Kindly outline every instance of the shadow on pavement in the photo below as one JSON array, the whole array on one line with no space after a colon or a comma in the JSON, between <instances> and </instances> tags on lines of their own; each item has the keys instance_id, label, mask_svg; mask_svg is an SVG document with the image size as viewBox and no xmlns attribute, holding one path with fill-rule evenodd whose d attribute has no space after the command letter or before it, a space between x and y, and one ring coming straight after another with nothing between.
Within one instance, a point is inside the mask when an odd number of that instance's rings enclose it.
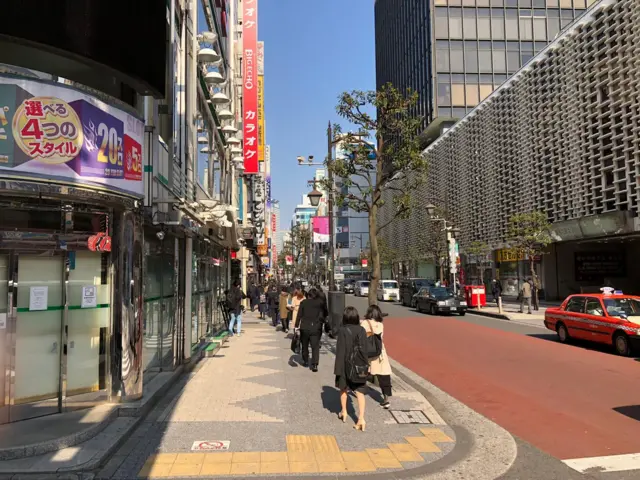
<instances>
[{"instance_id":1,"label":"shadow on pavement","mask_svg":"<svg viewBox=\"0 0 640 480\"><path fill-rule=\"evenodd\" d=\"M565 346L569 347L580 348L584 349L617 356L617 354L613 348L613 346L600 343L591 342L579 339L573 339ZM551 333L542 333L526 334L530 337L553 342L560 343L557 334L549 332ZM637 359L638 355L638 351L631 357Z\"/></svg>"},{"instance_id":2,"label":"shadow on pavement","mask_svg":"<svg viewBox=\"0 0 640 480\"><path fill-rule=\"evenodd\" d=\"M613 408L613 410L634 420L640 421L640 405L631 405L618 407Z\"/></svg>"}]
</instances>

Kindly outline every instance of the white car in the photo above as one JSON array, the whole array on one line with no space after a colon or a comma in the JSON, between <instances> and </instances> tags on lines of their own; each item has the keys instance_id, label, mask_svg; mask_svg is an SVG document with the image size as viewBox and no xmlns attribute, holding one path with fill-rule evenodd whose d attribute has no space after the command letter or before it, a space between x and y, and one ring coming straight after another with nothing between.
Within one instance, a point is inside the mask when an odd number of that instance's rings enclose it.
<instances>
[{"instance_id":1,"label":"white car","mask_svg":"<svg viewBox=\"0 0 640 480\"><path fill-rule=\"evenodd\" d=\"M355 285L354 295L357 296L368 296L369 292L369 288L370 282L365 280L360 280L362 281L357 281Z\"/></svg>"},{"instance_id":2,"label":"white car","mask_svg":"<svg viewBox=\"0 0 640 480\"><path fill-rule=\"evenodd\" d=\"M399 301L399 289L398 282L394 280L381 280L378 286L377 295L377 299L380 301Z\"/></svg>"}]
</instances>

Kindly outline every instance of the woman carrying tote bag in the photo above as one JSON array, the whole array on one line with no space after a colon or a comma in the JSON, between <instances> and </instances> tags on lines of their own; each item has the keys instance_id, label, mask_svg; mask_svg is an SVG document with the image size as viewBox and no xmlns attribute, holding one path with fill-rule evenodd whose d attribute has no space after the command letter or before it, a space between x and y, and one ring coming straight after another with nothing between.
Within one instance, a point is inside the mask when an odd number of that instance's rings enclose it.
<instances>
[{"instance_id":1,"label":"woman carrying tote bag","mask_svg":"<svg viewBox=\"0 0 640 480\"><path fill-rule=\"evenodd\" d=\"M370 373L381 389L383 396L381 406L386 409L390 409L390 403L388 398L392 396L391 375L391 366L384 345L383 341L380 355L374 358L369 357L370 365ZM366 312L365 319L361 322L361 326L365 329L368 337L375 335L382 339L384 334L383 321L383 316L380 308L376 305L371 305Z\"/></svg>"}]
</instances>

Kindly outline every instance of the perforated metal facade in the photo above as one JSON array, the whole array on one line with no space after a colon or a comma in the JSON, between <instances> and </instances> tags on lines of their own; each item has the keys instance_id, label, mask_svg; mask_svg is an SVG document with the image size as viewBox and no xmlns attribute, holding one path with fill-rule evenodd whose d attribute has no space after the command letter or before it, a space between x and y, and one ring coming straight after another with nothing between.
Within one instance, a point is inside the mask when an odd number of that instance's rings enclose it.
<instances>
[{"instance_id":1,"label":"perforated metal facade","mask_svg":"<svg viewBox=\"0 0 640 480\"><path fill-rule=\"evenodd\" d=\"M602 0L506 83L426 150L430 168L428 182L416 195L419 204L433 203L447 210L447 215L461 230L461 242L463 246L473 240L483 240L497 248L504 240L509 217L515 213L536 210L546 212L551 223L615 211L629 211L637 215L639 208L638 179L640 172L640 9L639 0ZM406 249L431 222L422 208L416 208L410 220L397 221L383 234L391 245L401 250ZM380 223L386 223L388 212L382 212Z\"/></svg>"}]
</instances>

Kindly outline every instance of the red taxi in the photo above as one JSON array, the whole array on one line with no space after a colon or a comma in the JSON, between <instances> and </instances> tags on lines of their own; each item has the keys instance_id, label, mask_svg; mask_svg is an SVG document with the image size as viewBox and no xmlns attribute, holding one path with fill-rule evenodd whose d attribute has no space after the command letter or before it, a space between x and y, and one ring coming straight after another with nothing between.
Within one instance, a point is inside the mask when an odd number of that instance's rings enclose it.
<instances>
[{"instance_id":1,"label":"red taxi","mask_svg":"<svg viewBox=\"0 0 640 480\"><path fill-rule=\"evenodd\" d=\"M613 294L580 294L568 296L560 307L548 308L545 313L545 326L549 329L557 332L560 342L565 343L574 338L612 345L619 355L630 356L632 352L640 347L640 296L625 295L617 292Z\"/></svg>"}]
</instances>

